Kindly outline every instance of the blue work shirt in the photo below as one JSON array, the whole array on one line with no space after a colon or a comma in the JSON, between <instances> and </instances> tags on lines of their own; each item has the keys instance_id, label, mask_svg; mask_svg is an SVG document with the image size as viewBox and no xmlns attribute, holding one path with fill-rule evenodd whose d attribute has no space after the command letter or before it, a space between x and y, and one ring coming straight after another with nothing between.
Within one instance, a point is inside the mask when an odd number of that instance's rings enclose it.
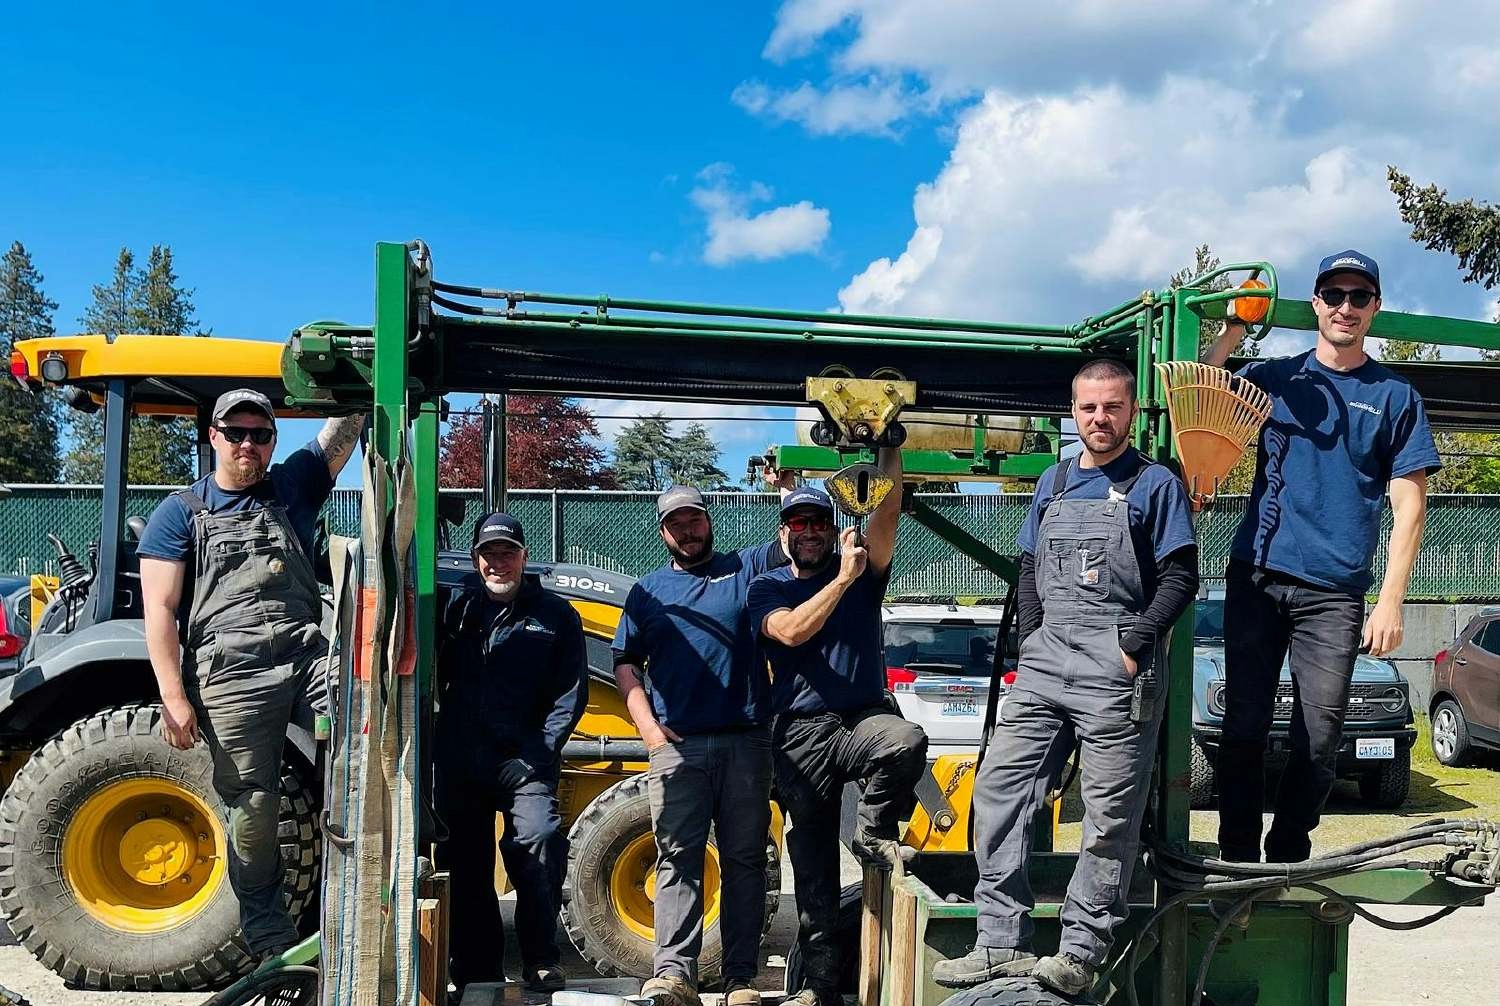
<instances>
[{"instance_id":1,"label":"blue work shirt","mask_svg":"<svg viewBox=\"0 0 1500 1006\"><path fill-rule=\"evenodd\" d=\"M284 508L293 531L305 554L311 558L314 554L314 540L318 514L329 497L334 484L322 447L314 440L268 469L266 478L270 481L275 501ZM161 502L152 514L138 543L137 552L140 556L171 561L186 561L193 552L193 523L187 505L174 493ZM264 483L242 490L227 490L220 487L211 473L190 484L190 489L201 498L211 513L226 513L262 509L267 499Z\"/></svg>"},{"instance_id":2,"label":"blue work shirt","mask_svg":"<svg viewBox=\"0 0 1500 1006\"><path fill-rule=\"evenodd\" d=\"M813 577L799 579L793 566L782 567L759 577L750 587L749 606L753 627L768 656L772 673L772 709L777 713L809 714L857 711L883 702L886 684L882 626L882 606L890 569L874 572L870 567L849 586L821 629L803 645L789 648L764 634L764 619L774 611L799 607L835 579L840 568L837 553L829 564Z\"/></svg>"},{"instance_id":3,"label":"blue work shirt","mask_svg":"<svg viewBox=\"0 0 1500 1006\"><path fill-rule=\"evenodd\" d=\"M1184 546L1196 544L1195 532L1186 492L1180 479L1164 465L1145 462L1134 448L1128 448L1122 455L1102 467L1082 468L1074 462L1062 490L1069 499L1107 499L1112 486L1127 480L1139 470L1140 474L1126 496L1132 540L1139 569L1149 592L1154 581L1157 566L1167 555ZM1016 543L1019 551L1034 555L1041 520L1052 498L1051 490L1058 465L1053 465L1039 479L1031 508L1017 536Z\"/></svg>"},{"instance_id":4,"label":"blue work shirt","mask_svg":"<svg viewBox=\"0 0 1500 1006\"><path fill-rule=\"evenodd\" d=\"M1381 509L1390 480L1420 471L1435 472L1440 463L1421 397L1410 384L1373 359L1346 373L1329 369L1310 351L1293 357L1252 362L1238 373L1264 390L1274 399L1273 412L1260 434L1255 477L1246 513L1232 542L1231 557L1332 589L1363 595L1373 583L1371 565L1379 534Z\"/></svg>"},{"instance_id":5,"label":"blue work shirt","mask_svg":"<svg viewBox=\"0 0 1500 1006\"><path fill-rule=\"evenodd\" d=\"M713 556L708 562L685 571L669 564L644 576L629 591L613 643L616 662L642 665L648 677L652 706L658 722L680 734L740 729L765 722L769 714L766 663L750 627L746 604L751 581L786 558L778 541Z\"/></svg>"}]
</instances>

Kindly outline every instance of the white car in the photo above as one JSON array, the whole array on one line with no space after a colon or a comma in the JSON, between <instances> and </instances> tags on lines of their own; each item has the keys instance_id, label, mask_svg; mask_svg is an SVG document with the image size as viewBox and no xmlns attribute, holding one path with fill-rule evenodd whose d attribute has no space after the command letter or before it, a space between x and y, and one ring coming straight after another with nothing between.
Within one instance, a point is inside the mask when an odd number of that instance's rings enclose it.
<instances>
[{"instance_id":1,"label":"white car","mask_svg":"<svg viewBox=\"0 0 1500 1006\"><path fill-rule=\"evenodd\" d=\"M1002 620L1002 607L945 603L891 603L883 607L884 635L888 686L894 694L903 716L921 726L930 738L928 759L944 754L977 751L984 720L998 628ZM1015 640L1013 628L1004 662L1003 686L1008 689L1015 676Z\"/></svg>"}]
</instances>

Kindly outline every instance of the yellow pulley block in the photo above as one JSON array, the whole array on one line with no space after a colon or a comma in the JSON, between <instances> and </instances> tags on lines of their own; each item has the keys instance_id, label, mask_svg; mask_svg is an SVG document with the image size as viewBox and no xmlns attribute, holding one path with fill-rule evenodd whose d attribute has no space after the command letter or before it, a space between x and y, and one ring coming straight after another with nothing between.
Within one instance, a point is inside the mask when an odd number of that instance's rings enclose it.
<instances>
[{"instance_id":1,"label":"yellow pulley block","mask_svg":"<svg viewBox=\"0 0 1500 1006\"><path fill-rule=\"evenodd\" d=\"M857 463L846 467L825 480L825 487L835 505L845 514L855 517L865 517L874 512L890 492L897 489L897 481L873 464Z\"/></svg>"}]
</instances>

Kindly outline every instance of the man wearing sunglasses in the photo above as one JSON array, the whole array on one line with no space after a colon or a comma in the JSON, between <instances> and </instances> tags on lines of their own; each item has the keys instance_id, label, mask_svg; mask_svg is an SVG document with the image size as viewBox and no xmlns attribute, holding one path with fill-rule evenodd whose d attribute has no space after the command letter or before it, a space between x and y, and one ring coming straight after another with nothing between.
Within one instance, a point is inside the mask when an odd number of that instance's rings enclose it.
<instances>
[{"instance_id":1,"label":"man wearing sunglasses","mask_svg":"<svg viewBox=\"0 0 1500 1006\"><path fill-rule=\"evenodd\" d=\"M270 398L252 389L238 389L221 395L212 409L209 439L215 455L215 470L157 505L138 544L146 640L162 703L162 735L170 746L186 751L204 739L212 756L214 787L228 808L228 877L239 903L242 933L257 960L272 956L295 944L298 932L284 906L278 829L282 749L290 721L312 728L315 710L327 706L322 673L328 645L320 630L322 604L311 558L317 516L357 442L363 416L329 419L313 441L272 466L277 426Z\"/></svg>"},{"instance_id":2,"label":"man wearing sunglasses","mask_svg":"<svg viewBox=\"0 0 1500 1006\"><path fill-rule=\"evenodd\" d=\"M914 786L926 768L927 737L919 727L904 720L886 689L881 609L889 577L901 502L901 451L883 448L879 465L897 484L870 517L862 539L853 527L839 534L829 496L819 488L801 487L783 499L780 537L792 565L767 572L750 585L750 620L769 656L772 678L774 776L779 803L790 814L792 827L788 838L799 918L798 942L804 964L804 987L789 990L791 1006L835 1006L839 1001L840 952L837 938L839 897L839 829L844 785L857 780L862 790L853 849L862 859L889 868L899 861L898 821L912 806Z\"/></svg>"},{"instance_id":3,"label":"man wearing sunglasses","mask_svg":"<svg viewBox=\"0 0 1500 1006\"><path fill-rule=\"evenodd\" d=\"M1363 343L1381 303L1379 269L1373 258L1349 249L1324 258L1316 275L1312 305L1319 325L1315 348L1293 357L1251 362L1238 373L1270 394L1275 407L1259 438L1255 477L1248 506L1233 542L1225 583L1226 705L1218 762L1221 856L1238 861L1260 861L1264 791L1264 758L1280 673L1289 651L1296 703L1290 734L1290 755L1276 796L1274 819L1263 846L1268 862L1297 862L1310 857L1311 836L1333 783L1353 667L1362 646L1378 657L1394 651L1403 641L1402 605L1424 525L1427 477L1441 467L1421 398L1408 383L1366 355ZM1385 495L1391 498L1393 524L1378 601L1366 618L1364 596L1373 583L1371 568ZM1221 367L1243 339L1245 327L1231 323L1205 356L1205 361Z\"/></svg>"},{"instance_id":4,"label":"man wearing sunglasses","mask_svg":"<svg viewBox=\"0 0 1500 1006\"><path fill-rule=\"evenodd\" d=\"M723 980L726 1006L759 1006L759 992L753 987L764 920L771 769L768 681L764 656L753 637L745 599L752 579L787 561L780 540L728 552L715 550L713 521L700 490L679 484L657 497L658 531L671 561L640 579L629 592L614 642L615 680L649 754L648 784L657 854L653 974L641 991L663 1006L694 1006L698 1001L699 958L702 948L704 858L710 827L714 827L719 860ZM785 493L790 479L768 470L766 479Z\"/></svg>"}]
</instances>

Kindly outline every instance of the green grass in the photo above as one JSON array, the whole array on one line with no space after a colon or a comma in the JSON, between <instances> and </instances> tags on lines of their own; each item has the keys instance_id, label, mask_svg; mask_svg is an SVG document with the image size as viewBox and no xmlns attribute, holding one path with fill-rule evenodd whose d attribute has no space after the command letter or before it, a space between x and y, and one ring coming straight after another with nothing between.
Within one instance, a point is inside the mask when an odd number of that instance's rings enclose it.
<instances>
[{"instance_id":1,"label":"green grass","mask_svg":"<svg viewBox=\"0 0 1500 1006\"><path fill-rule=\"evenodd\" d=\"M1418 736L1413 751L1410 796L1398 810L1375 810L1363 805L1356 782L1341 780L1335 786L1313 839L1315 852L1326 851L1374 837L1394 833L1432 817L1485 817L1500 822L1500 756L1487 752L1479 752L1469 767L1453 768L1440 764L1431 751L1429 723L1425 715L1416 717ZM1075 784L1065 797L1056 843L1059 850L1076 850L1081 837L1082 806ZM1215 847L1218 821L1216 810L1193 811L1190 832L1193 842L1205 851ZM1274 788L1268 787L1268 801L1274 793Z\"/></svg>"}]
</instances>

